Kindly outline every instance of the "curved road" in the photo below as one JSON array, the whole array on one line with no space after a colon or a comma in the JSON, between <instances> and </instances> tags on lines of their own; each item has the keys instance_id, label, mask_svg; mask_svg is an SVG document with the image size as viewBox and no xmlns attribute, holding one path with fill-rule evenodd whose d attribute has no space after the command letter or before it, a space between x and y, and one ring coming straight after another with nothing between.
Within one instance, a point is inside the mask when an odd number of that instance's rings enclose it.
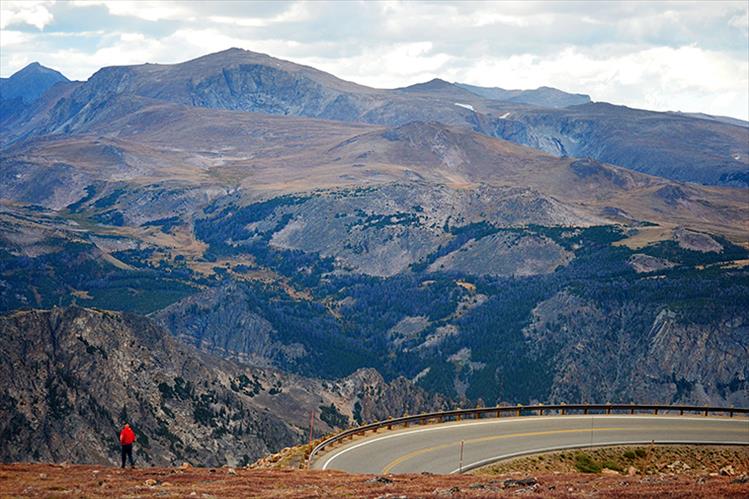
<instances>
[{"instance_id":1,"label":"curved road","mask_svg":"<svg viewBox=\"0 0 749 499\"><path fill-rule=\"evenodd\" d=\"M486 419L475 421L454 422L382 432L358 439L317 456L312 465L313 469L335 469L349 472L378 474L427 472L447 474L460 472L460 444L464 442L462 472L504 458L556 449L635 443L711 443L749 445L749 419L693 416L611 415L578 416L574 415Z\"/></svg>"}]
</instances>

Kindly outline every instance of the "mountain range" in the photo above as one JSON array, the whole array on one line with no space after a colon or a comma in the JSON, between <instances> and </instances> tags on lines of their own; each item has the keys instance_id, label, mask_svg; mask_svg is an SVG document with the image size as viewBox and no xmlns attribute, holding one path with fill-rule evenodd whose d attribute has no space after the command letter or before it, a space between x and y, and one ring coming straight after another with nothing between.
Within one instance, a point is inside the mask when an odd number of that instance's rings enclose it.
<instances>
[{"instance_id":1,"label":"mountain range","mask_svg":"<svg viewBox=\"0 0 749 499\"><path fill-rule=\"evenodd\" d=\"M306 66L235 48L178 64L105 67L84 82L48 79L51 71L34 64L4 81L0 135L0 302L4 376L14 381L1 389L5 460L112 460L111 433L126 411L148 437L148 462L243 463L303 439L310 410L322 421L320 433L363 421L453 405L537 402L625 401L747 405L749 339L749 126L728 118L631 109L546 87L526 91L479 87L437 80L387 91L359 85ZM68 430L84 437L78 449L64 446Z\"/></svg>"}]
</instances>

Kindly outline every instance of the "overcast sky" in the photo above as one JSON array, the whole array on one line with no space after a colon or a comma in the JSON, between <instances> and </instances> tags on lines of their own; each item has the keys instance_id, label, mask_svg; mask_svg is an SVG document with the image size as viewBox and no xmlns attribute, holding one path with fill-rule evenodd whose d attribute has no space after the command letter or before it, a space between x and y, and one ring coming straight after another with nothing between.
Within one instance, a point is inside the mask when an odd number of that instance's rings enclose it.
<instances>
[{"instance_id":1,"label":"overcast sky","mask_svg":"<svg viewBox=\"0 0 749 499\"><path fill-rule=\"evenodd\" d=\"M568 91L591 94L592 99L657 110L697 111L749 119L749 1L730 2L458 2L294 2L20 1L0 0L0 75L6 77L34 60L61 71L71 79L85 79L102 66L146 63L174 63L235 46L307 64L359 83L384 88L403 86L439 77L451 81L506 88L535 88L546 84Z\"/></svg>"}]
</instances>

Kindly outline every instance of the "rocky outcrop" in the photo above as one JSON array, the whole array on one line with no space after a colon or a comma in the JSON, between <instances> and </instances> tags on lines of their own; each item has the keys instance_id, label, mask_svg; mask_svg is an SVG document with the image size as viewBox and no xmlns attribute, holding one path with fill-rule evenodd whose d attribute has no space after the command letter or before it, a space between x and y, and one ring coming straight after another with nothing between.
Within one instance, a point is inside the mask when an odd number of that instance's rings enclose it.
<instances>
[{"instance_id":1,"label":"rocky outcrop","mask_svg":"<svg viewBox=\"0 0 749 499\"><path fill-rule=\"evenodd\" d=\"M201 350L256 366L265 367L288 367L294 364L296 360L309 354L301 343L284 344L279 340L277 332L269 322L252 310L246 290L235 284L231 284L223 287L212 288L169 306L155 314L154 318L166 328L175 333L180 340Z\"/></svg>"},{"instance_id":2,"label":"rocky outcrop","mask_svg":"<svg viewBox=\"0 0 749 499\"><path fill-rule=\"evenodd\" d=\"M527 276L550 273L569 262L573 258L573 254L566 251L553 241L541 236L519 236L515 234L499 234L485 237L477 241L471 240L459 249L435 260L429 267L429 271L454 271L476 275Z\"/></svg>"},{"instance_id":3,"label":"rocky outcrop","mask_svg":"<svg viewBox=\"0 0 749 499\"><path fill-rule=\"evenodd\" d=\"M263 455L300 442L308 430L310 410L317 415L316 431L318 435L349 425L355 419L378 419L401 410L425 411L443 407L443 402L401 379L388 384L375 370L363 370L339 382L314 380L229 362L201 353L172 339L170 335L147 319L132 315L72 307L67 309L35 310L0 316L0 376L6 381L0 389L0 434L4 443L0 452L1 461L63 461L83 463L115 463L118 458L118 430L123 421L129 421L137 433L137 454L140 464L175 465L185 461L205 466L248 464Z\"/></svg>"},{"instance_id":4,"label":"rocky outcrop","mask_svg":"<svg viewBox=\"0 0 749 499\"><path fill-rule=\"evenodd\" d=\"M542 225L570 224L585 225L592 219L579 215L555 200L529 189L482 186L472 190L452 189L446 186L414 183L389 185L364 189L341 189L301 198L297 202L280 205L265 217L246 226L248 236L265 234L273 247L302 251L334 258L334 265L341 270L379 276L391 276L404 271L417 262L432 262L434 251L457 238L447 230L452 224L459 228L491 219L495 231L500 227L531 223ZM518 237L506 235L471 241L464 246L456 244L455 251L432 265L431 270L454 269L476 275L529 275L548 272L568 261L569 256L553 242L541 237ZM213 217L205 223L212 226L233 223L229 218L239 219L253 208L249 207ZM240 248L246 242L238 241L236 245Z\"/></svg>"},{"instance_id":5,"label":"rocky outcrop","mask_svg":"<svg viewBox=\"0 0 749 499\"><path fill-rule=\"evenodd\" d=\"M429 394L423 390L414 386L411 382L402 377L397 378L389 383L385 382L381 375L375 369L362 369L346 378L340 380L342 394L355 400L352 415L354 421L358 423L366 423L383 420L389 417L397 417L408 414L416 414L446 410L449 406L449 400L441 396Z\"/></svg>"},{"instance_id":6,"label":"rocky outcrop","mask_svg":"<svg viewBox=\"0 0 749 499\"><path fill-rule=\"evenodd\" d=\"M749 369L745 361L749 352L749 315L745 311L737 316L727 311L706 321L690 319L689 315L664 308L653 317L650 327L644 331L633 325L649 312L646 304L628 303L618 306L613 319L601 305L567 292L562 292L538 305L533 312L534 319L524 332L530 347L540 356L550 356L554 372L550 395L550 401L561 402L573 400L595 402L679 403L746 406L749 402Z\"/></svg>"},{"instance_id":7,"label":"rocky outcrop","mask_svg":"<svg viewBox=\"0 0 749 499\"><path fill-rule=\"evenodd\" d=\"M680 247L689 250L704 253L720 253L724 247L707 234L691 231L683 227L679 227L674 232L674 239Z\"/></svg>"},{"instance_id":8,"label":"rocky outcrop","mask_svg":"<svg viewBox=\"0 0 749 499\"><path fill-rule=\"evenodd\" d=\"M101 463L116 462L118 427L126 420L133 425L139 437L137 446L140 462L158 465L175 464L185 461L206 465L239 464L297 441L300 432L291 420L268 414L251 399L267 389L265 377L212 358L202 356L176 342L149 321L133 316L75 308L61 310L20 312L0 318L2 378L11 381L2 387L2 407L3 461L35 460Z\"/></svg>"},{"instance_id":9,"label":"rocky outcrop","mask_svg":"<svg viewBox=\"0 0 749 499\"><path fill-rule=\"evenodd\" d=\"M656 272L665 269L671 268L675 266L675 264L665 259L637 253L631 256L628 262L637 273L643 273Z\"/></svg>"},{"instance_id":10,"label":"rocky outcrop","mask_svg":"<svg viewBox=\"0 0 749 499\"><path fill-rule=\"evenodd\" d=\"M657 113L604 103L590 103L557 110L517 109L478 125L486 133L535 148L557 156L588 157L637 171L676 180L708 184L722 184L746 187L745 177L749 168L749 149L745 138L749 132L746 127L712 121L671 113ZM674 198L675 192L663 192L668 198Z\"/></svg>"}]
</instances>

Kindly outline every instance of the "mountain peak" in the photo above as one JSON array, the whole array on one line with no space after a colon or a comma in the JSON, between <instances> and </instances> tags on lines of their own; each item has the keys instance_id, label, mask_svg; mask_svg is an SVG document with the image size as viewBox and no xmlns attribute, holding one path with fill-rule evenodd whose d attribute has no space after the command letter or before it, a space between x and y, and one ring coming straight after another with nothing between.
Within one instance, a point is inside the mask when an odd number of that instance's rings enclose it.
<instances>
[{"instance_id":1,"label":"mountain peak","mask_svg":"<svg viewBox=\"0 0 749 499\"><path fill-rule=\"evenodd\" d=\"M3 99L11 99L19 97L26 103L30 103L34 101L47 91L51 87L59 82L69 82L68 78L56 70L46 67L35 61L29 64L6 79L0 80L0 96Z\"/></svg>"},{"instance_id":2,"label":"mountain peak","mask_svg":"<svg viewBox=\"0 0 749 499\"><path fill-rule=\"evenodd\" d=\"M414 84L409 86L400 88L398 90L406 92L429 92L438 90L451 89L456 88L455 85L439 78L435 78L426 82Z\"/></svg>"},{"instance_id":3,"label":"mountain peak","mask_svg":"<svg viewBox=\"0 0 749 499\"><path fill-rule=\"evenodd\" d=\"M467 103L475 102L477 95L455 84L439 78L434 78L432 80L397 89L394 89L398 92L419 94L423 94L443 99L447 99L454 102Z\"/></svg>"},{"instance_id":4,"label":"mountain peak","mask_svg":"<svg viewBox=\"0 0 749 499\"><path fill-rule=\"evenodd\" d=\"M44 66L35 60L34 62L30 63L12 75L9 79L23 75L30 74L50 74L59 75L63 80L69 81L66 77L59 72L51 68Z\"/></svg>"}]
</instances>

